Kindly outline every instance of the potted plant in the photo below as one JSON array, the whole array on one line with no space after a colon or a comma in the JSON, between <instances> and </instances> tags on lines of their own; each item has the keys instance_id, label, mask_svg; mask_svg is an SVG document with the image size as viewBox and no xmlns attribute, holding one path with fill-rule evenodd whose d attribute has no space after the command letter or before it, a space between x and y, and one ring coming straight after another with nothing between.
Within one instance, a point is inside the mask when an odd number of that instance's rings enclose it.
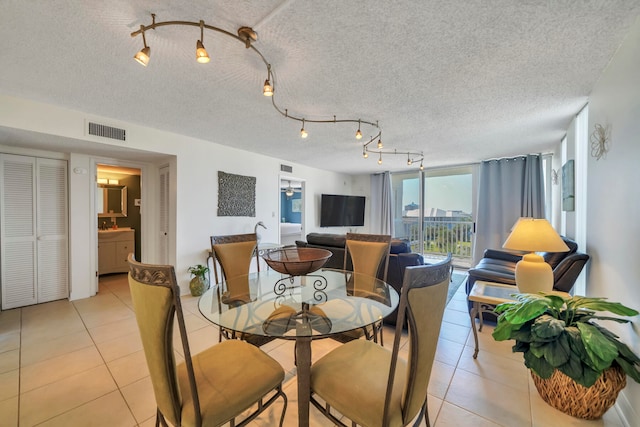
<instances>
[{"instance_id":1,"label":"potted plant","mask_svg":"<svg viewBox=\"0 0 640 427\"><path fill-rule=\"evenodd\" d=\"M638 312L619 303L609 302L604 298L592 298L579 296L565 297L547 293L535 294L515 294L516 301L499 304L494 311L499 315L496 327L492 335L497 342L514 338L513 352L523 352L525 364L531 371L532 378L542 398L553 407L576 417L588 419L598 419L615 403L618 393L626 386L626 374L640 384L640 358L613 333L593 320L608 320L624 323L631 322L626 319L595 314L600 311L622 316L637 316Z\"/></svg>"},{"instance_id":2,"label":"potted plant","mask_svg":"<svg viewBox=\"0 0 640 427\"><path fill-rule=\"evenodd\" d=\"M199 296L203 294L205 290L209 289L209 284L208 279L204 276L209 272L209 268L203 265L199 264L198 265L192 266L188 268L188 272L193 276L189 284L190 290L192 296Z\"/></svg>"}]
</instances>

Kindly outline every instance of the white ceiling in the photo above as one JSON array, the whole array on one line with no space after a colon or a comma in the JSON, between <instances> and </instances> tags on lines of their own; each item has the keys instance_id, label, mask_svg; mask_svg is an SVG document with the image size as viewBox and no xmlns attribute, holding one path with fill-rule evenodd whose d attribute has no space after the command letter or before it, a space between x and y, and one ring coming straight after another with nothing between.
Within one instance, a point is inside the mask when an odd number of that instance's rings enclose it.
<instances>
[{"instance_id":1,"label":"white ceiling","mask_svg":"<svg viewBox=\"0 0 640 427\"><path fill-rule=\"evenodd\" d=\"M532 0L400 1L202 0L118 0L3 1L0 17L0 93L31 99L182 134L325 169L349 173L407 169L405 156L387 156L381 168L373 155L363 160L361 143L354 139L356 124L307 124L309 139L299 138L300 123L281 117L260 92L267 72L260 58L237 41L206 30L203 41L213 59L208 65L197 64L193 56L200 29L192 27L163 27L146 33L151 52L150 66L143 68L131 58L142 46L141 37L131 38L130 33L151 22L150 13L157 13L156 21L178 20L203 21L235 34L240 25L253 27L259 35L255 45L274 68L277 104L297 116L320 120L349 118L380 122L385 149L424 151L426 167L463 164L496 157L548 151L561 140L573 116L586 104L591 89L640 13L639 0L595 1ZM0 144L31 136L0 128ZM365 138L373 135L373 129L362 126Z\"/></svg>"}]
</instances>

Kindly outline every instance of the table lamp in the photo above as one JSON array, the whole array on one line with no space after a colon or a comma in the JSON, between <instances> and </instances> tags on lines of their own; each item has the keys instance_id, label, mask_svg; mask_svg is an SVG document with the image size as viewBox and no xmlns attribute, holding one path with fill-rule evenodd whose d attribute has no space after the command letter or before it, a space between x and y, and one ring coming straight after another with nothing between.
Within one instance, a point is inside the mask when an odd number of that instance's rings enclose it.
<instances>
[{"instance_id":1,"label":"table lamp","mask_svg":"<svg viewBox=\"0 0 640 427\"><path fill-rule=\"evenodd\" d=\"M551 267L542 256L534 252L565 252L570 251L568 247L546 219L540 219L523 217L517 221L503 246L505 249L531 252L524 255L521 261L516 264L515 277L517 289L522 293L552 292L554 280Z\"/></svg>"}]
</instances>

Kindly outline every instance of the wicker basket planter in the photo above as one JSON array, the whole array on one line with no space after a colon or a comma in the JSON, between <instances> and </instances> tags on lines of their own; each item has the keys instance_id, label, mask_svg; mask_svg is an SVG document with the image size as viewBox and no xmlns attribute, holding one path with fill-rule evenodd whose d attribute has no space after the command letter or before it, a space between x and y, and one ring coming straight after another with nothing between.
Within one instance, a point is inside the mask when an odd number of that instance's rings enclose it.
<instances>
[{"instance_id":1,"label":"wicker basket planter","mask_svg":"<svg viewBox=\"0 0 640 427\"><path fill-rule=\"evenodd\" d=\"M626 385L626 373L617 365L606 369L597 381L590 387L584 387L556 369L550 378L544 379L531 371L532 378L539 393L543 400L553 407L574 417L591 420L601 418L608 409L615 404L618 394Z\"/></svg>"}]
</instances>

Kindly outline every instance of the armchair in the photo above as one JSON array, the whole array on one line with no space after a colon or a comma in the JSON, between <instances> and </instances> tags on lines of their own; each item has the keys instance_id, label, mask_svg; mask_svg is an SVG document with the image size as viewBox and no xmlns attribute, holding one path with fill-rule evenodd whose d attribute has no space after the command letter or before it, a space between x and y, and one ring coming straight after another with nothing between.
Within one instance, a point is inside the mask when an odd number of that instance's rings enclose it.
<instances>
[{"instance_id":1,"label":"armchair","mask_svg":"<svg viewBox=\"0 0 640 427\"><path fill-rule=\"evenodd\" d=\"M512 285L516 286L515 277L515 265L522 258L522 254L492 249L487 249L479 263L468 271L468 279L466 285L466 291L468 296L476 280L481 280ZM578 247L576 242L566 237L561 237L569 248L569 252L545 253L541 254L545 260L551 267L553 271L554 282L553 289L564 292L570 292L578 276L589 259L589 255L577 251Z\"/></svg>"}]
</instances>

